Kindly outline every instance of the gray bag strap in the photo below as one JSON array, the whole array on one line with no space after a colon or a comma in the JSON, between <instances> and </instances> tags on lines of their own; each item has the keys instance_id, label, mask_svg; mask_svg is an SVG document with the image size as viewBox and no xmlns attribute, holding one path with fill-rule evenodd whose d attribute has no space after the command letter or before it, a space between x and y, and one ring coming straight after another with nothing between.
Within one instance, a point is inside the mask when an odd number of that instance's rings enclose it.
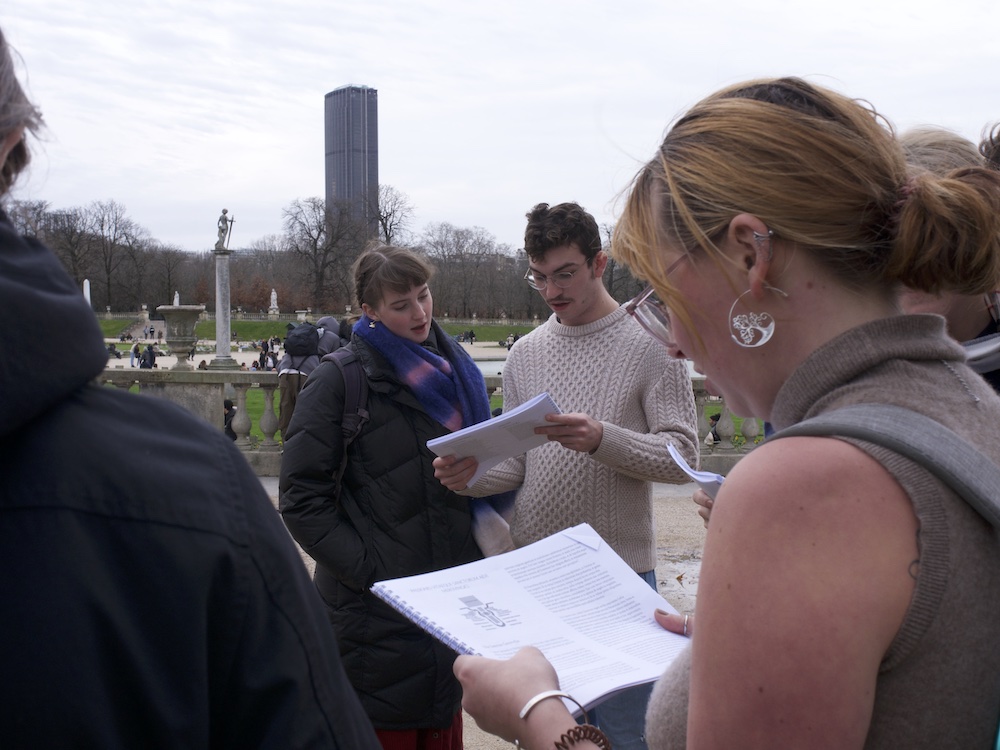
<instances>
[{"instance_id":1,"label":"gray bag strap","mask_svg":"<svg viewBox=\"0 0 1000 750\"><path fill-rule=\"evenodd\" d=\"M933 419L903 407L883 404L865 404L841 408L801 422L774 434L768 440L792 436L838 436L855 438L883 446L911 459L928 470L958 494L996 529L1000 528L1000 467L956 433Z\"/></svg>"}]
</instances>

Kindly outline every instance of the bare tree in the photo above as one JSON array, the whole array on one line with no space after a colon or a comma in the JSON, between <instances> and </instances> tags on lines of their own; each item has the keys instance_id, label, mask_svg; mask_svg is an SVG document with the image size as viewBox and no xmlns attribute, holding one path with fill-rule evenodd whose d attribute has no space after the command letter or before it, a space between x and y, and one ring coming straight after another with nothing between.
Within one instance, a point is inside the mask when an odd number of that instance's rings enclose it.
<instances>
[{"instance_id":1,"label":"bare tree","mask_svg":"<svg viewBox=\"0 0 1000 750\"><path fill-rule=\"evenodd\" d=\"M642 290L643 286L631 273L627 267L617 262L610 251L615 225L611 224L602 224L601 230L604 237L603 246L609 257L608 263L603 276L603 282L610 295L620 302L624 302L632 298Z\"/></svg>"},{"instance_id":2,"label":"bare tree","mask_svg":"<svg viewBox=\"0 0 1000 750\"><path fill-rule=\"evenodd\" d=\"M451 315L467 318L472 315L495 314L495 310L489 310L490 287L496 282L498 258L504 254L503 250L507 246L500 246L492 235L480 227L460 228L447 223L429 225L423 236L422 246L428 255L438 260L434 289L441 307Z\"/></svg>"},{"instance_id":3,"label":"bare tree","mask_svg":"<svg viewBox=\"0 0 1000 750\"><path fill-rule=\"evenodd\" d=\"M147 229L128 219L123 229L121 241L121 250L125 259L121 264L114 280L115 288L115 297L119 309L137 310L144 301L150 303L154 307L161 304L170 304L173 292L169 290L165 296L160 296L161 287L157 275L159 268L155 261L156 255L154 248L156 244Z\"/></svg>"},{"instance_id":4,"label":"bare tree","mask_svg":"<svg viewBox=\"0 0 1000 750\"><path fill-rule=\"evenodd\" d=\"M377 217L378 227L378 240L388 245L401 244L406 242L410 223L412 219L413 209L408 197L403 193L390 185L384 184L379 184L377 194L377 206L368 209Z\"/></svg>"},{"instance_id":5,"label":"bare tree","mask_svg":"<svg viewBox=\"0 0 1000 750\"><path fill-rule=\"evenodd\" d=\"M49 203L45 201L12 201L7 208L8 217L18 233L27 236L36 238L44 241L44 228L49 215Z\"/></svg>"},{"instance_id":6,"label":"bare tree","mask_svg":"<svg viewBox=\"0 0 1000 750\"><path fill-rule=\"evenodd\" d=\"M119 272L128 258L124 250L128 240L128 236L132 229L132 221L127 217L125 207L113 201L94 201L86 210L88 233L92 239L105 301L106 306L115 307L117 301L116 294L118 290Z\"/></svg>"},{"instance_id":7,"label":"bare tree","mask_svg":"<svg viewBox=\"0 0 1000 750\"><path fill-rule=\"evenodd\" d=\"M328 208L320 197L296 200L284 209L285 248L302 263L302 275L310 290L310 306L314 309L334 309L340 305L349 304L351 299L350 267L367 240L367 228L355 218L347 203L338 203Z\"/></svg>"},{"instance_id":8,"label":"bare tree","mask_svg":"<svg viewBox=\"0 0 1000 750\"><path fill-rule=\"evenodd\" d=\"M64 267L78 285L82 284L83 280L98 272L95 263L95 246L88 231L87 218L85 211L79 208L72 208L48 213L45 218L42 239L60 259Z\"/></svg>"},{"instance_id":9,"label":"bare tree","mask_svg":"<svg viewBox=\"0 0 1000 750\"><path fill-rule=\"evenodd\" d=\"M180 293L182 304L195 304L193 297L194 288L186 288L182 281L181 269L187 260L187 256L184 251L176 247L160 245L155 243L148 250L149 267L153 272L150 279L155 299L171 301L175 291Z\"/></svg>"}]
</instances>

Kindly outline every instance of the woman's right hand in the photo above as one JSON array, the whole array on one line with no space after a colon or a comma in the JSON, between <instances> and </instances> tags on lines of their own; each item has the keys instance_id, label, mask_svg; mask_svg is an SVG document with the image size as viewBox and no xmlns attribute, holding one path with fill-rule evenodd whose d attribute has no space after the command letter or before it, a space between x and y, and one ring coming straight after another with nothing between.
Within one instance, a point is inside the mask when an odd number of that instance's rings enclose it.
<instances>
[{"instance_id":1,"label":"woman's right hand","mask_svg":"<svg viewBox=\"0 0 1000 750\"><path fill-rule=\"evenodd\" d=\"M437 457L432 461L435 477L447 488L455 492L466 489L478 466L478 461L473 457L467 457L463 459L458 459L454 456Z\"/></svg>"},{"instance_id":2,"label":"woman's right hand","mask_svg":"<svg viewBox=\"0 0 1000 750\"><path fill-rule=\"evenodd\" d=\"M518 740L526 747L552 747L552 741L576 724L561 700L554 698L539 702L531 711L527 719L521 719L518 714L530 699L542 692L559 688L558 678L552 666L537 647L524 647L507 660L494 660L479 656L459 656L454 663L454 672L463 688L463 707L483 730L509 741Z\"/></svg>"},{"instance_id":3,"label":"woman's right hand","mask_svg":"<svg viewBox=\"0 0 1000 750\"><path fill-rule=\"evenodd\" d=\"M703 518L705 527L707 530L714 501L703 489L699 488L693 494L692 499L699 507L697 513Z\"/></svg>"}]
</instances>

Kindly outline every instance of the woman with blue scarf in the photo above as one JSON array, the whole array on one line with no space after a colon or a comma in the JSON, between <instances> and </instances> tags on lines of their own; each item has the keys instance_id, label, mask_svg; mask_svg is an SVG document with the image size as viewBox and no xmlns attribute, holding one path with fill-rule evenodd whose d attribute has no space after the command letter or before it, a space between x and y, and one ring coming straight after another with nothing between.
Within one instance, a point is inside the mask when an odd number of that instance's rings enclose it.
<instances>
[{"instance_id":1,"label":"woman with blue scarf","mask_svg":"<svg viewBox=\"0 0 1000 750\"><path fill-rule=\"evenodd\" d=\"M462 747L461 690L451 670L456 654L390 608L368 590L375 581L416 574L461 564L511 545L504 524L488 502L476 505L444 488L435 478L427 440L490 418L490 410L483 377L473 361L433 320L433 302L428 283L433 270L422 257L406 249L382 246L365 251L354 265L355 292L364 314L354 327L350 346L362 368L368 384L367 423L347 448L346 466L340 467L344 455L342 425L345 406L345 380L335 362L324 361L314 370L300 394L284 447L280 484L282 516L292 535L316 562L315 583L328 608L348 674L385 750L456 750ZM473 531L473 517L491 520L476 527L501 531L480 549Z\"/></svg>"}]
</instances>

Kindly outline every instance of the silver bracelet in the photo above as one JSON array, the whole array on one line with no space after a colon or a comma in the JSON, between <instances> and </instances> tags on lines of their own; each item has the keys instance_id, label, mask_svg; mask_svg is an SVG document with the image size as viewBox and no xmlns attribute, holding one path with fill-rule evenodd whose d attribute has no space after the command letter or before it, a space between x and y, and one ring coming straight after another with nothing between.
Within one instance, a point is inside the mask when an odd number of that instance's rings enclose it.
<instances>
[{"instance_id":1,"label":"silver bracelet","mask_svg":"<svg viewBox=\"0 0 1000 750\"><path fill-rule=\"evenodd\" d=\"M519 713L519 718L524 720L532 709L540 702L546 699L556 697L565 698L574 703L580 708L584 715L584 722L588 722L586 709L578 701L566 692L559 690L548 690L540 693L529 699Z\"/></svg>"},{"instance_id":2,"label":"silver bracelet","mask_svg":"<svg viewBox=\"0 0 1000 750\"><path fill-rule=\"evenodd\" d=\"M582 704L566 692L559 690L548 690L540 693L529 699L519 713L519 718L524 721L532 709L539 703L546 699L555 697L567 699L577 705L583 713L585 723L589 723L586 710ZM515 738L514 743L515 748L521 748L519 740Z\"/></svg>"}]
</instances>

